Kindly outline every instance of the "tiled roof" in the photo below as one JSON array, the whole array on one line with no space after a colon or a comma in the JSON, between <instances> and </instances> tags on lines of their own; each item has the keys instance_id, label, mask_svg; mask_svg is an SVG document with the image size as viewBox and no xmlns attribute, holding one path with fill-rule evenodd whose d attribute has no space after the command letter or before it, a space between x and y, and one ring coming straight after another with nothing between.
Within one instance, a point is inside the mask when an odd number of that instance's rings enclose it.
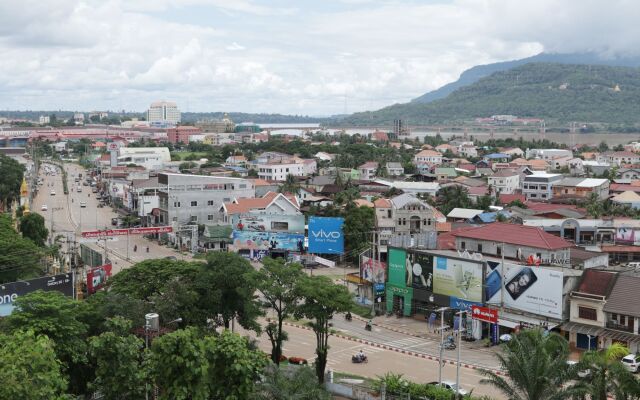
<instances>
[{"instance_id":1,"label":"tiled roof","mask_svg":"<svg viewBox=\"0 0 640 400\"><path fill-rule=\"evenodd\" d=\"M360 207L363 206L373 208L374 206L375 205L371 202L365 199L356 199L354 202L356 206Z\"/></svg>"},{"instance_id":2,"label":"tiled roof","mask_svg":"<svg viewBox=\"0 0 640 400\"><path fill-rule=\"evenodd\" d=\"M526 199L525 195L521 194L500 194L499 196L499 200L500 204L508 204L516 200L523 202L521 203L525 203Z\"/></svg>"},{"instance_id":3,"label":"tiled roof","mask_svg":"<svg viewBox=\"0 0 640 400\"><path fill-rule=\"evenodd\" d=\"M416 154L416 157L424 157L437 156L441 156L442 154L438 152L433 150L425 149Z\"/></svg>"},{"instance_id":4,"label":"tiled roof","mask_svg":"<svg viewBox=\"0 0 640 400\"><path fill-rule=\"evenodd\" d=\"M511 177L519 174L518 173L518 172L512 169L501 169L489 177Z\"/></svg>"},{"instance_id":5,"label":"tiled roof","mask_svg":"<svg viewBox=\"0 0 640 400\"><path fill-rule=\"evenodd\" d=\"M465 238L498 242L502 242L520 246L552 250L572 247L572 244L561 238L545 232L541 228L513 224L501 223L496 222L472 229L466 230L462 232L454 232L454 235Z\"/></svg>"},{"instance_id":6,"label":"tiled roof","mask_svg":"<svg viewBox=\"0 0 640 400\"><path fill-rule=\"evenodd\" d=\"M637 304L640 304L640 290L637 289L640 287L640 277L636 275L626 274L619 275L607 301L604 307L604 311L606 312L636 316L640 316L640 309Z\"/></svg>"},{"instance_id":7,"label":"tiled roof","mask_svg":"<svg viewBox=\"0 0 640 400\"><path fill-rule=\"evenodd\" d=\"M383 198L379 198L374 201L374 203L373 203L376 208L391 208L391 204L390 200Z\"/></svg>"},{"instance_id":8,"label":"tiled roof","mask_svg":"<svg viewBox=\"0 0 640 400\"><path fill-rule=\"evenodd\" d=\"M267 207L278 195L278 193L272 192L267 192L263 197L259 198L244 198L238 199L236 203L225 203L224 205L226 209L228 214L234 214L245 213L249 212L254 209L262 209Z\"/></svg>"},{"instance_id":9,"label":"tiled roof","mask_svg":"<svg viewBox=\"0 0 640 400\"><path fill-rule=\"evenodd\" d=\"M611 285L615 280L616 274L610 272L591 269L586 269L582 276L582 280L579 285L577 292L590 294L604 296L606 297L609 293L611 289Z\"/></svg>"}]
</instances>

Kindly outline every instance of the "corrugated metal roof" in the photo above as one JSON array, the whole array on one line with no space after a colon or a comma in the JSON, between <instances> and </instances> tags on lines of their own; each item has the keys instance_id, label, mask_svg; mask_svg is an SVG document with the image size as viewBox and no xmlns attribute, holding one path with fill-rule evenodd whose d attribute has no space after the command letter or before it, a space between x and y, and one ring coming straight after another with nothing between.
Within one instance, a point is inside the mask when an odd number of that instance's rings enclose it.
<instances>
[{"instance_id":1,"label":"corrugated metal roof","mask_svg":"<svg viewBox=\"0 0 640 400\"><path fill-rule=\"evenodd\" d=\"M470 219L484 212L482 211L484 210L472 209L458 208L454 208L447 216L447 218L462 219Z\"/></svg>"},{"instance_id":2,"label":"corrugated metal roof","mask_svg":"<svg viewBox=\"0 0 640 400\"><path fill-rule=\"evenodd\" d=\"M605 312L635 316L640 318L640 307L637 306L640 304L640 277L635 275L627 274L620 274L613 287L604 308Z\"/></svg>"}]
</instances>

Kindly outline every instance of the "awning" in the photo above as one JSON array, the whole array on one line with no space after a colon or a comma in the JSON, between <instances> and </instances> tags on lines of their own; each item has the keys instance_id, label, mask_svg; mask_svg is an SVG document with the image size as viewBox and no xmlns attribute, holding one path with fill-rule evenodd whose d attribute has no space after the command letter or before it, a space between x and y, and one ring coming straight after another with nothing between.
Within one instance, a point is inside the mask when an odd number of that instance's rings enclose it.
<instances>
[{"instance_id":1,"label":"awning","mask_svg":"<svg viewBox=\"0 0 640 400\"><path fill-rule=\"evenodd\" d=\"M602 336L618 341L631 343L632 342L640 342L640 336L636 335L632 333L628 333L610 329L603 329Z\"/></svg>"},{"instance_id":2,"label":"awning","mask_svg":"<svg viewBox=\"0 0 640 400\"><path fill-rule=\"evenodd\" d=\"M504 326L510 328L514 328L518 327L522 325L539 326L543 326L548 329L552 329L558 326L560 322L550 321L546 320L542 318L538 318L517 314L502 311L497 315L499 316L498 323L500 326Z\"/></svg>"},{"instance_id":3,"label":"awning","mask_svg":"<svg viewBox=\"0 0 640 400\"><path fill-rule=\"evenodd\" d=\"M566 322L560 327L565 331L573 332L593 336L601 336L605 329L601 327L573 322Z\"/></svg>"}]
</instances>

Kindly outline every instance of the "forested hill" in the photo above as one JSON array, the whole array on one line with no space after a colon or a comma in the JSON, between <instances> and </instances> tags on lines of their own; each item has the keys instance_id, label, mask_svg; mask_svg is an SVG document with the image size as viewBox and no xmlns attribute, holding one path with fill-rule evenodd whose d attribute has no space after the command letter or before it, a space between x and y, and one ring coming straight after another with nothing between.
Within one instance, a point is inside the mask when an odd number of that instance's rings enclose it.
<instances>
[{"instance_id":1,"label":"forested hill","mask_svg":"<svg viewBox=\"0 0 640 400\"><path fill-rule=\"evenodd\" d=\"M549 63L531 63L505 71L497 72L470 85L458 89L445 98L425 104L417 103L397 104L377 111L356 113L341 122L353 125L391 124L394 119L403 119L409 124L445 123L503 114L542 118L551 121L569 122L573 121L629 124L640 122L640 68L603 66L599 65L573 65Z\"/></svg>"}]
</instances>

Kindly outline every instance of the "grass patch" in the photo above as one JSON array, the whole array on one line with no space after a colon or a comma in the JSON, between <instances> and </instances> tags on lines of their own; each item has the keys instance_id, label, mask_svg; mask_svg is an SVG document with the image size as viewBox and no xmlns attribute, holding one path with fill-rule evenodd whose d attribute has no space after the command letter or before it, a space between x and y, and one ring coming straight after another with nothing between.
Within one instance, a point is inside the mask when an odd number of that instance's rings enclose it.
<instances>
[{"instance_id":1,"label":"grass patch","mask_svg":"<svg viewBox=\"0 0 640 400\"><path fill-rule=\"evenodd\" d=\"M361 376L354 374L346 373L342 372L334 371L334 381L339 383L340 379L355 379L364 380L363 385L373 388L374 384L377 380L378 379L374 379Z\"/></svg>"},{"instance_id":2,"label":"grass patch","mask_svg":"<svg viewBox=\"0 0 640 400\"><path fill-rule=\"evenodd\" d=\"M171 158L176 160L177 161L194 161L198 160L202 158L208 158L207 153L201 152L185 152L179 151L181 152L172 152L171 154Z\"/></svg>"},{"instance_id":3,"label":"grass patch","mask_svg":"<svg viewBox=\"0 0 640 400\"><path fill-rule=\"evenodd\" d=\"M372 311L371 306L367 306L355 303L352 305L352 309L351 312L363 318L367 319L372 318L375 316L371 311Z\"/></svg>"}]
</instances>

